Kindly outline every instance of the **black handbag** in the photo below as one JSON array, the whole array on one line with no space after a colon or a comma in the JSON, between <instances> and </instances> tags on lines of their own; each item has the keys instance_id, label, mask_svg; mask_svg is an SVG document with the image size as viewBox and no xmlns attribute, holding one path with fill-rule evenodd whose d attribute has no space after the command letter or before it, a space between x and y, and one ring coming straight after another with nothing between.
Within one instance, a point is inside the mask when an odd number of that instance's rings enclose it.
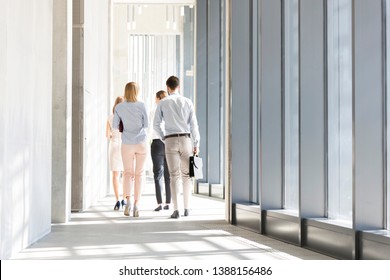
<instances>
[{"instance_id":1,"label":"black handbag","mask_svg":"<svg viewBox=\"0 0 390 280\"><path fill-rule=\"evenodd\" d=\"M203 177L203 173L202 169L203 165L202 158L196 155L192 155L194 156L190 156L189 163L189 169L190 177L192 177L196 179L202 179Z\"/></svg>"},{"instance_id":2,"label":"black handbag","mask_svg":"<svg viewBox=\"0 0 390 280\"><path fill-rule=\"evenodd\" d=\"M119 132L123 132L123 123L121 119L120 118L119 127Z\"/></svg>"}]
</instances>

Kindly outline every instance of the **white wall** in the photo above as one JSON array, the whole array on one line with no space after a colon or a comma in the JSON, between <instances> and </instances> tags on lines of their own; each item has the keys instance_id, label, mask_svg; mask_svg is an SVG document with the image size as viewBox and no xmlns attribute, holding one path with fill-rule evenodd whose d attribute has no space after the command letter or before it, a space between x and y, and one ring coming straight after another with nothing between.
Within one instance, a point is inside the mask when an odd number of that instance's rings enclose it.
<instances>
[{"instance_id":1,"label":"white wall","mask_svg":"<svg viewBox=\"0 0 390 280\"><path fill-rule=\"evenodd\" d=\"M107 140L105 136L106 120L111 110L108 103L110 96L110 35L109 31L110 9L110 0L103 1L85 0L84 5L84 113L84 173L83 177L84 183L84 208L88 208L92 204L102 197L106 195L110 187L110 183L107 177L108 172L107 159Z\"/></svg>"},{"instance_id":2,"label":"white wall","mask_svg":"<svg viewBox=\"0 0 390 280\"><path fill-rule=\"evenodd\" d=\"M52 0L29 1L21 0L0 0L0 8L0 144L0 259L6 259L50 232L51 228L51 143L52 123L51 115L52 67Z\"/></svg>"},{"instance_id":3,"label":"white wall","mask_svg":"<svg viewBox=\"0 0 390 280\"><path fill-rule=\"evenodd\" d=\"M0 0L0 165L0 259L6 259L40 239L51 231L51 215L52 193L51 189L52 169L52 78L53 50L52 45L53 33L53 0L34 1L14 0ZM110 0L102 1L85 0L84 61L84 159L84 209L88 207L101 197L105 196L109 188L107 160L107 141L105 137L105 124L110 109L108 104L110 92L110 43L109 38ZM59 194L54 193L53 202L57 199ZM70 42L67 47L72 48Z\"/></svg>"}]
</instances>

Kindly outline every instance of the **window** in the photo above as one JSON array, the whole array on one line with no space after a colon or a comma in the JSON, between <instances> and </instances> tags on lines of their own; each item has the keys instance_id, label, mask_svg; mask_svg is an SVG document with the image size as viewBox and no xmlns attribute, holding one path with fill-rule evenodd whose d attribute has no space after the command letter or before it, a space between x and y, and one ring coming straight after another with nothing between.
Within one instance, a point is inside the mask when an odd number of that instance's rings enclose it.
<instances>
[{"instance_id":1,"label":"window","mask_svg":"<svg viewBox=\"0 0 390 280\"><path fill-rule=\"evenodd\" d=\"M298 210L299 200L299 93L299 40L298 36L299 32L298 17L298 0L288 0L284 2L284 15L285 19L284 28L284 80L284 208L290 210Z\"/></svg>"},{"instance_id":2,"label":"window","mask_svg":"<svg viewBox=\"0 0 390 280\"><path fill-rule=\"evenodd\" d=\"M352 41L351 0L331 0L327 2L328 7L328 29L327 33L328 61L328 68L327 72L328 78L328 164L328 218L352 222L352 131Z\"/></svg>"},{"instance_id":3,"label":"window","mask_svg":"<svg viewBox=\"0 0 390 280\"><path fill-rule=\"evenodd\" d=\"M180 68L178 64L177 54L180 54L180 35L169 34L167 35L156 35L152 34L148 35L130 34L129 37L128 81L137 81L141 90L142 98L147 101L153 102L155 92L161 89L166 90L165 83L168 76L175 75L180 76ZM148 104L149 108L153 107L153 103Z\"/></svg>"}]
</instances>

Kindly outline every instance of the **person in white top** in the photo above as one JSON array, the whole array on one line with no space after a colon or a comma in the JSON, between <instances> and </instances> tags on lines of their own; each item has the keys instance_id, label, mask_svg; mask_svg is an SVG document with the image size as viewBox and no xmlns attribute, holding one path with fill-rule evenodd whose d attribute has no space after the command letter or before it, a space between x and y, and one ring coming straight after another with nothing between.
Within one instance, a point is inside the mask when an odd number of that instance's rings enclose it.
<instances>
[{"instance_id":1,"label":"person in white top","mask_svg":"<svg viewBox=\"0 0 390 280\"><path fill-rule=\"evenodd\" d=\"M124 101L124 99L122 96L118 96L115 101L112 111L113 112L108 118L106 124L106 136L109 141L109 167L112 174L112 181L116 202L115 207L114 205L114 210L119 210L120 206L125 207L126 203L123 197L120 203L119 194L119 180L120 174L123 170L123 166L121 152L121 134L118 129L113 128L113 124L114 112L116 106Z\"/></svg>"},{"instance_id":2,"label":"person in white top","mask_svg":"<svg viewBox=\"0 0 390 280\"><path fill-rule=\"evenodd\" d=\"M176 219L180 217L178 201L178 197L180 193L180 188L183 188L184 216L189 216L191 203L190 200L192 192L193 182L189 172L189 157L198 154L199 148L200 137L198 124L193 104L191 100L179 94L180 83L179 78L172 76L167 79L166 84L169 96L160 101L156 109L153 126L155 130L165 142L165 153L170 174L172 199L174 211L170 217ZM165 125L164 130L161 125L163 120Z\"/></svg>"},{"instance_id":3,"label":"person in white top","mask_svg":"<svg viewBox=\"0 0 390 280\"><path fill-rule=\"evenodd\" d=\"M153 169L155 188L155 193L158 206L153 210L155 211L168 210L171 202L170 177L166 159L165 154L165 144L162 140L160 135L154 130L153 125L150 126L151 149L151 156L153 165ZM167 91L161 90L156 93L155 98L155 103L157 104L164 98L168 96ZM156 109L155 108L151 110L149 119L153 121ZM164 184L165 186L165 206L163 203L162 195Z\"/></svg>"}]
</instances>

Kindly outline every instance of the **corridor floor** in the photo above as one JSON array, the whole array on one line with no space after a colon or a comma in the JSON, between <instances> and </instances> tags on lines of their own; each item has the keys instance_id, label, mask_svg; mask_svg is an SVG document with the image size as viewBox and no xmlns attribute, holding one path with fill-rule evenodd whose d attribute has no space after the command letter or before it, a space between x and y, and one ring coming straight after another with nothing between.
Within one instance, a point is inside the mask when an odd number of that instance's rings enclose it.
<instances>
[{"instance_id":1,"label":"corridor floor","mask_svg":"<svg viewBox=\"0 0 390 280\"><path fill-rule=\"evenodd\" d=\"M125 259L148 260L247 260L327 260L332 258L295 246L228 224L224 219L224 201L196 195L193 196L193 209L190 216L177 219L169 219L172 210L153 212L156 204L154 194L150 191L143 195L139 218L123 216L123 210L113 211L114 197L109 195L87 210L81 213L72 213L70 222L62 224L52 224L52 232L34 244L15 255L12 259L27 260L77 260L81 259L98 260L121 260Z\"/></svg>"}]
</instances>

